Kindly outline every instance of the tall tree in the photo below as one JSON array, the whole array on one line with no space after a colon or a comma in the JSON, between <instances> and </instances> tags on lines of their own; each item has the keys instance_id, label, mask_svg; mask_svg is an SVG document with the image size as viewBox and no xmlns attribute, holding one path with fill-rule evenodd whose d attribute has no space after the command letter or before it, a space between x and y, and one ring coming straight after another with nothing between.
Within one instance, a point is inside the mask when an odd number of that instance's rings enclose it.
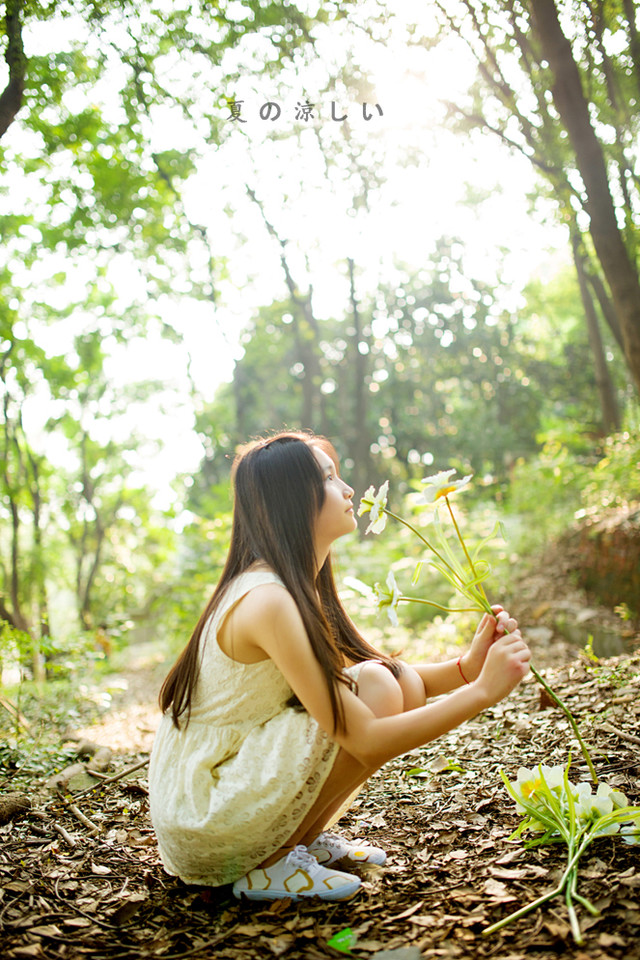
<instances>
[{"instance_id":1,"label":"tall tree","mask_svg":"<svg viewBox=\"0 0 640 960\"><path fill-rule=\"evenodd\" d=\"M26 58L22 38L22 19L24 11L24 0L6 0L5 4L4 27L4 32L6 36L5 59L8 69L8 78L6 86L0 95L0 137L2 137L16 116L22 105L26 68Z\"/></svg>"},{"instance_id":2,"label":"tall tree","mask_svg":"<svg viewBox=\"0 0 640 960\"><path fill-rule=\"evenodd\" d=\"M455 4L437 2L444 30L454 32L468 43L479 63L480 80L467 99L448 106L466 131L476 127L493 132L512 148L527 156L550 185L550 195L556 200L559 216L584 236L583 250L591 260L586 271L600 273L599 301L605 319L619 337L624 359L636 388L640 392L640 291L637 224L640 211L640 181L637 175L640 100L638 96L637 38L633 5L596 0L492 0L463 0Z\"/></svg>"},{"instance_id":3,"label":"tall tree","mask_svg":"<svg viewBox=\"0 0 640 960\"><path fill-rule=\"evenodd\" d=\"M3 347L0 360L0 517L3 521L0 542L0 619L23 633L30 634L34 678L44 680L44 659L41 646L50 629L47 589L47 571L46 514L49 498L52 469L45 456L36 450L25 428L25 413L40 394L46 373L53 384L67 376L64 363L60 363L60 358L46 358L43 352L24 332L20 339L13 336L12 312L5 300L3 304L5 310L0 328L4 328Z\"/></svg>"},{"instance_id":4,"label":"tall tree","mask_svg":"<svg viewBox=\"0 0 640 960\"><path fill-rule=\"evenodd\" d=\"M295 279L287 252L287 241L281 237L267 217L264 206L251 187L246 186L247 194L258 207L268 232L278 245L280 261L289 296L290 304L291 332L295 340L300 368L298 375L302 383L303 401L300 416L301 423L318 431L323 429L319 336L318 321L314 312L312 286L305 290Z\"/></svg>"},{"instance_id":5,"label":"tall tree","mask_svg":"<svg viewBox=\"0 0 640 960\"><path fill-rule=\"evenodd\" d=\"M582 78L569 41L563 33L555 0L531 0L534 30L539 40L541 57L548 61L552 74L551 86L554 104L569 135L577 167L584 185L584 208L589 218L589 231L595 250L611 292L620 324L625 356L637 388L640 393L640 282L636 257L636 238L634 233L626 245L619 223L607 163L605 146L597 134L590 112L590 100L585 94ZM634 185L633 171L627 158L622 167L619 159L627 154L620 126L617 122L615 146L620 154L612 157L619 186L623 189L628 216L632 216L634 208L629 194ZM604 83L607 95L606 102L609 113L618 114L615 89L617 78L608 70L612 60L603 49L600 84ZM599 37L603 37L604 2L587 5L591 22ZM615 22L611 4L606 28L620 34L620 24ZM637 132L640 108L633 111L635 122L629 126Z\"/></svg>"}]
</instances>

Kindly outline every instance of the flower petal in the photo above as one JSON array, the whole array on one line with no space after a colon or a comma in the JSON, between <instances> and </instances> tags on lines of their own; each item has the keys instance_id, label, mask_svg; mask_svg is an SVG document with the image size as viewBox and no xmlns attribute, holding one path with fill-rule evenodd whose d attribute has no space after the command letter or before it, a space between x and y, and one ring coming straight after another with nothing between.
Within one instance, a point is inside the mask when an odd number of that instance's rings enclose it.
<instances>
[{"instance_id":1,"label":"flower petal","mask_svg":"<svg viewBox=\"0 0 640 960\"><path fill-rule=\"evenodd\" d=\"M386 524L386 518L385 509L387 501L389 483L388 480L381 485L377 494L374 494L374 487L369 487L361 500L358 516L367 513L371 514L370 522L364 534L382 532Z\"/></svg>"},{"instance_id":2,"label":"flower petal","mask_svg":"<svg viewBox=\"0 0 640 960\"><path fill-rule=\"evenodd\" d=\"M461 489L469 483L473 475L469 475L457 480L451 479L456 472L453 468L452 470L442 471L429 477L424 478L421 482L425 488L418 502L425 503L432 503L441 498L446 497Z\"/></svg>"},{"instance_id":3,"label":"flower petal","mask_svg":"<svg viewBox=\"0 0 640 960\"><path fill-rule=\"evenodd\" d=\"M397 607L400 597L400 591L392 571L390 571L387 577L385 586L377 582L374 588L379 609L387 608L387 612L389 619L394 626L398 627Z\"/></svg>"},{"instance_id":4,"label":"flower petal","mask_svg":"<svg viewBox=\"0 0 640 960\"><path fill-rule=\"evenodd\" d=\"M361 499L358 511L358 516L361 516L366 513L370 512L375 500L374 486L370 486L363 495Z\"/></svg>"},{"instance_id":5,"label":"flower petal","mask_svg":"<svg viewBox=\"0 0 640 960\"><path fill-rule=\"evenodd\" d=\"M383 511L377 518L373 518L365 530L365 534L372 533L377 534L383 531L386 525L387 516Z\"/></svg>"}]
</instances>

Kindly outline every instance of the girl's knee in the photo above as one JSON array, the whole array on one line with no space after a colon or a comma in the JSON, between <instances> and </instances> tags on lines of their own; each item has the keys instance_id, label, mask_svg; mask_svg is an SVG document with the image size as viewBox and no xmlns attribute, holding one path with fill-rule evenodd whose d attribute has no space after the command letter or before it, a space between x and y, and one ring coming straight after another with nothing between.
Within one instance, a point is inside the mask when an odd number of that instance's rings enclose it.
<instances>
[{"instance_id":1,"label":"girl's knee","mask_svg":"<svg viewBox=\"0 0 640 960\"><path fill-rule=\"evenodd\" d=\"M363 664L358 676L358 696L372 711L378 717L401 713L404 709L404 694L400 684L387 667L378 661L368 661Z\"/></svg>"},{"instance_id":2,"label":"girl's knee","mask_svg":"<svg viewBox=\"0 0 640 960\"><path fill-rule=\"evenodd\" d=\"M403 670L398 679L399 684L403 694L403 710L408 711L425 705L426 701L426 693L424 684L418 673L410 666L403 662L399 662Z\"/></svg>"}]
</instances>

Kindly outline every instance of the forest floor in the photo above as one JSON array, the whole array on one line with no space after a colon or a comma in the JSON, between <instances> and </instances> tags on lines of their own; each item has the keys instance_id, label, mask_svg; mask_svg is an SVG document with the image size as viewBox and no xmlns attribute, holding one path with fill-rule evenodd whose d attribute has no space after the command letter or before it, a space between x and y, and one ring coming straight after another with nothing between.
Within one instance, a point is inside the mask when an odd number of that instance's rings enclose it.
<instances>
[{"instance_id":1,"label":"forest floor","mask_svg":"<svg viewBox=\"0 0 640 960\"><path fill-rule=\"evenodd\" d=\"M145 766L151 745L158 714L154 701L167 667L153 646L136 646L117 678L105 677L114 697L110 711L82 734L115 751L108 774L119 779L96 781L83 771L62 796L47 789L45 776L30 780L31 809L0 827L0 953L3 958L130 960L134 958L256 960L272 957L312 960L350 955L365 960L414 960L440 958L517 960L555 956L579 960L635 960L640 957L640 846L627 845L619 836L598 838L581 859L579 890L599 908L597 917L578 907L584 944L574 943L563 898L557 898L488 937L485 928L554 888L567 861L561 844L526 849L520 839L510 839L520 820L500 778L500 769L514 780L520 765L565 764L572 751L572 780L587 779L587 769L564 714L544 697L531 676L507 700L444 737L389 764L370 781L341 820L338 828L350 837L364 836L389 852L385 867L362 867L363 885L356 897L346 903L236 902L229 888L193 888L164 873L149 818ZM530 578L521 593L521 622L529 624L536 665L574 714L589 745L600 779L626 794L630 803L640 804L640 633L611 612L589 605L551 569L537 581ZM619 654L598 659L570 643L557 630L557 605L565 604L565 623L589 626L589 636L618 637ZM4 791L23 789L24 770L3 782Z\"/></svg>"}]
</instances>

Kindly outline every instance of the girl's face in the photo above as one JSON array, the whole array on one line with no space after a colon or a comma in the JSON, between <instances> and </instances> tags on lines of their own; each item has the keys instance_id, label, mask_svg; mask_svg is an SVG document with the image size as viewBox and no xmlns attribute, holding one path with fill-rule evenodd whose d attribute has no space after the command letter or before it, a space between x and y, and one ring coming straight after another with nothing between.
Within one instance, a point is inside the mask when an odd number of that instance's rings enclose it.
<instances>
[{"instance_id":1,"label":"girl's face","mask_svg":"<svg viewBox=\"0 0 640 960\"><path fill-rule=\"evenodd\" d=\"M311 447L322 471L324 479L325 500L316 520L315 531L316 549L318 553L327 551L333 542L339 537L356 529L357 523L354 513L352 499L354 492L338 475L334 462L323 450L316 446Z\"/></svg>"}]
</instances>

